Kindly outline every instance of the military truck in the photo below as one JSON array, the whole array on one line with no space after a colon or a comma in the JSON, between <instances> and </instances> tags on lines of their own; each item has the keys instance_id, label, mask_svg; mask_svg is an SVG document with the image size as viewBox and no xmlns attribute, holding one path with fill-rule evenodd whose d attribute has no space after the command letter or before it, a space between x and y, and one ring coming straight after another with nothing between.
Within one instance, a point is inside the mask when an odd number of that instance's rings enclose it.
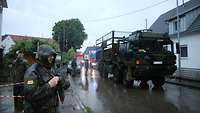
<instances>
[{"instance_id":1,"label":"military truck","mask_svg":"<svg viewBox=\"0 0 200 113\"><path fill-rule=\"evenodd\" d=\"M142 85L147 85L147 81L151 80L154 86L158 87L162 86L165 82L165 77L171 75L175 72L177 68L175 64L176 64L176 57L174 53L174 45L168 34L154 33L149 30L139 30L134 32L130 32L112 31L107 34L96 40L97 51L97 55L99 59L98 66L99 71L101 76L106 78L110 75L113 75L113 80L117 83L123 83L127 87L133 86L133 80L140 80Z\"/></svg>"}]
</instances>

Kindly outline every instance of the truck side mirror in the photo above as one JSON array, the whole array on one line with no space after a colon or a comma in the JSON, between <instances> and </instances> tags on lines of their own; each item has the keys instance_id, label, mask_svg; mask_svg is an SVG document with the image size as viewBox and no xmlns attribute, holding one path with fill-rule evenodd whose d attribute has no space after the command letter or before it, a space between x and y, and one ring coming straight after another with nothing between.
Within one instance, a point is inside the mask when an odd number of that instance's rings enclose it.
<instances>
[{"instance_id":1,"label":"truck side mirror","mask_svg":"<svg viewBox=\"0 0 200 113\"><path fill-rule=\"evenodd\" d=\"M176 43L176 53L179 54L180 54L180 48L179 43Z\"/></svg>"}]
</instances>

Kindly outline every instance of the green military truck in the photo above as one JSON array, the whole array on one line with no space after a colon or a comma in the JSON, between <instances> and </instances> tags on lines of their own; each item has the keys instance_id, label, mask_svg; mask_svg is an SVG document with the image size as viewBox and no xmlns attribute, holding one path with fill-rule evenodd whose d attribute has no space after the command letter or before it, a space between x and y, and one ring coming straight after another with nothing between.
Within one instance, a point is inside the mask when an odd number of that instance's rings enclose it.
<instances>
[{"instance_id":1,"label":"green military truck","mask_svg":"<svg viewBox=\"0 0 200 113\"><path fill-rule=\"evenodd\" d=\"M176 64L176 57L174 53L174 44L170 39L169 35L166 34L154 33L149 30L138 30L140 31L130 32L112 31L107 34L96 40L97 53L98 69L102 77L108 78L108 75L112 75L115 82L118 83L123 83L127 87L133 86L133 80L140 80L142 85L147 85L147 80L152 80L153 85L157 87L162 86L165 82L165 77L171 75L175 72L177 68L175 64Z\"/></svg>"}]
</instances>

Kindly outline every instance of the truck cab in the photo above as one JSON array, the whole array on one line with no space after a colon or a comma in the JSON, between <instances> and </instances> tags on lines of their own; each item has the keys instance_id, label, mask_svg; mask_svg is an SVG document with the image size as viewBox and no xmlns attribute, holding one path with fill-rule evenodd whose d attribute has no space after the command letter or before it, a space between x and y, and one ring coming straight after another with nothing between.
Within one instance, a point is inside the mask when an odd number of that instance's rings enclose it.
<instances>
[{"instance_id":1,"label":"truck cab","mask_svg":"<svg viewBox=\"0 0 200 113\"><path fill-rule=\"evenodd\" d=\"M177 69L175 65L176 63L176 57L174 54L174 46L173 41L171 41L169 36L166 34L154 33L150 31L136 31L129 35L130 36L123 40L122 39L119 43L119 55L122 59L123 57L124 70L127 70L123 73L127 74L125 79L127 79L124 81L132 81L133 79L140 80L144 83L148 81L148 80L152 80L153 84L156 86L161 86L163 85L165 81L165 77L173 74L176 70Z\"/></svg>"}]
</instances>

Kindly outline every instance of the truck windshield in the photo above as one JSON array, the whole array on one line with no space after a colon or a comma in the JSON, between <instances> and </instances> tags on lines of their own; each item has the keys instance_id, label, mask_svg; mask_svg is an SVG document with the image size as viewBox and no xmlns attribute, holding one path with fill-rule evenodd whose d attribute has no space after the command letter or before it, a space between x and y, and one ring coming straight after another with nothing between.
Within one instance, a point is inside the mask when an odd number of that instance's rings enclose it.
<instances>
[{"instance_id":1,"label":"truck windshield","mask_svg":"<svg viewBox=\"0 0 200 113\"><path fill-rule=\"evenodd\" d=\"M173 45L172 41L168 40L164 40L160 39L161 40L157 39L159 40L144 40L134 41L130 43L129 44L129 50L133 50L136 51L141 49L145 52L168 52L172 53L174 52L173 49Z\"/></svg>"}]
</instances>

